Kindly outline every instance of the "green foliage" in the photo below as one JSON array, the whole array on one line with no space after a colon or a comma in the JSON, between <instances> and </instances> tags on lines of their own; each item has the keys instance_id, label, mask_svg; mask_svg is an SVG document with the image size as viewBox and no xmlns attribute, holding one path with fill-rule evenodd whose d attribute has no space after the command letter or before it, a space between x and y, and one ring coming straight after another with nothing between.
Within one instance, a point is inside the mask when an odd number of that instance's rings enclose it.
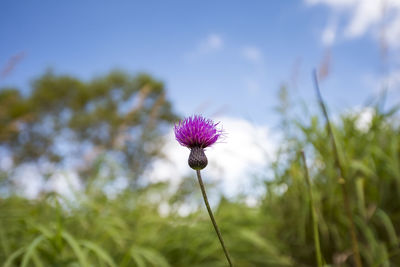
<instances>
[{"instance_id":1,"label":"green foliage","mask_svg":"<svg viewBox=\"0 0 400 267\"><path fill-rule=\"evenodd\" d=\"M97 157L84 177L86 181L84 191L68 199L54 193L41 194L38 198L30 200L11 194L0 199L0 262L7 266L129 266L148 267L227 266L225 258L203 205L195 202L200 194L194 175L183 181L179 190L171 196L167 184L155 184L128 189L113 197L106 195L102 189L106 182L113 179L113 172L104 178L104 164L117 170L126 168L137 173L157 154L158 140L162 127L176 118L165 98L162 84L145 75L131 77L117 72L88 82L49 73L37 80L30 95L24 98L16 89L3 89L0 93L0 143L12 151L15 162L28 162L42 157L52 162L63 160L66 156L53 150L56 139L67 130L72 132L73 141L80 147L87 142L103 151L103 157ZM396 108L384 113L379 107L365 109L371 114L371 121L360 125L360 114L349 113L333 120L333 128L345 179L339 176L326 125L318 116L292 122L287 116L282 126L287 130L276 161L272 164L273 176L265 179L265 194L253 208L238 199L222 199L215 210L215 216L235 265L239 267L268 266L316 266L316 248L321 247L321 258L325 266L354 266L350 236L341 187L344 181L349 193L349 207L354 219L363 266L400 266L399 234L400 230L400 125ZM310 180L306 180L305 167L299 156L300 149L306 151ZM185 217L178 212L183 205L192 205L194 211ZM128 133L138 138L132 143L126 140L120 144L121 133ZM120 110L129 99L137 99L135 109ZM120 152L124 155L116 165L107 155ZM289 105L285 105L281 112L287 114ZM281 97L287 104L287 91ZM170 212L159 212L167 206Z\"/></svg>"},{"instance_id":2,"label":"green foliage","mask_svg":"<svg viewBox=\"0 0 400 267\"><path fill-rule=\"evenodd\" d=\"M12 197L0 201L0 222L5 226L1 240L4 245L0 250L0 261L5 262L5 266L153 266L161 267L176 266L226 266L226 260L204 209L195 212L189 216L183 217L174 212L162 217L158 212L159 206L166 199L162 196L160 202L148 201L154 193L162 194L167 185L155 185L134 194L128 191L111 200L99 192L91 194L87 191L84 198L70 202L55 194L43 195L40 199L30 200ZM280 252L274 241L260 237L258 231L266 227L257 208L250 208L245 205L223 200L216 213L232 252L236 256L238 266L291 266L291 260Z\"/></svg>"},{"instance_id":3,"label":"green foliage","mask_svg":"<svg viewBox=\"0 0 400 267\"><path fill-rule=\"evenodd\" d=\"M360 114L348 114L343 116L334 128L335 135L346 176L346 186L350 194L350 208L355 219L357 235L364 266L396 266L400 264L399 236L400 216L399 174L400 152L400 129L398 119L393 112L383 113L377 108L367 108L372 116L370 124L360 125ZM317 117L313 117L310 124L298 124L301 131L291 141L295 140L294 145L288 147L283 161L276 163L275 179L267 184L269 193L274 195L266 198L263 204L264 211L276 215L276 226L279 230L282 242L287 245L287 252L298 262L314 266L313 255L315 251L311 245L313 240L311 211L307 204L307 190L304 180L304 173L295 147L305 147L311 156L311 171L313 192L319 223L320 238L323 256L328 263L352 266L350 233L347 226L349 222L343 206L341 184L344 180L339 177L326 128ZM281 188L285 189L282 194Z\"/></svg>"},{"instance_id":4,"label":"green foliage","mask_svg":"<svg viewBox=\"0 0 400 267\"><path fill-rule=\"evenodd\" d=\"M128 175L135 181L152 157L158 154L160 145L160 134L163 128L177 118L172 110L170 102L166 99L164 85L160 82L145 74L132 76L119 71L115 71L87 82L68 76L56 75L51 72L45 74L34 81L31 90L24 98L18 89L0 89L0 148L5 149L11 154L15 166L28 162L39 163L58 163L70 158L80 163L79 167L82 177L86 177L93 171L93 159L101 155L106 158L111 159L118 157L118 164L135 175Z\"/></svg>"},{"instance_id":5,"label":"green foliage","mask_svg":"<svg viewBox=\"0 0 400 267\"><path fill-rule=\"evenodd\" d=\"M181 184L185 189L172 196L166 195L168 184L158 184L134 191L129 190L111 198L107 197L95 183L88 184L85 193L73 200L67 200L55 194L46 194L35 200L28 200L13 196L0 200L0 260L7 266L140 266L226 266L226 262L203 205L188 216L180 216L175 207L185 203L185 199L194 198L193 192L200 193L185 182ZM275 168L275 178L266 183L267 193L259 206L249 207L239 201L222 199L215 213L226 243L236 266L316 266L313 226L309 200L309 194L303 165L295 148L304 146L308 150L311 185L320 236L321 250L325 262L330 265L352 266L351 247L340 187L325 129L315 116L309 125L301 125L296 141L282 151ZM357 127L357 115L345 115L334 127L348 177L348 185L362 259L365 266L396 266L400 264L399 233L400 217L399 184L400 139L398 122L392 114L383 114L376 110L368 130ZM167 202L172 208L167 215L160 215L159 208Z\"/></svg>"}]
</instances>

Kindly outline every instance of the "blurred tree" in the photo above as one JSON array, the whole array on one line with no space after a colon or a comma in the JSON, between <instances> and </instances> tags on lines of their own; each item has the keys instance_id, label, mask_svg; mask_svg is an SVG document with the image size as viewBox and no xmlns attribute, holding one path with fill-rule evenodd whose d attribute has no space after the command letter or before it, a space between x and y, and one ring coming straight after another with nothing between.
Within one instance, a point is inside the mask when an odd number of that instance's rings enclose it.
<instances>
[{"instance_id":1,"label":"blurred tree","mask_svg":"<svg viewBox=\"0 0 400 267\"><path fill-rule=\"evenodd\" d=\"M56 75L50 71L34 81L29 95L24 97L17 88L0 88L0 147L12 156L14 167L24 163L48 163L52 166L63 165L73 166L78 169L83 178L94 170L96 159L102 158L104 162L120 165L119 171L124 170L122 174L131 178L132 185L136 183L140 174L149 162L150 158L158 154L162 141L159 137L165 127L177 118L172 110L171 103L166 99L164 85L147 74L132 76L119 71L115 71L87 82L68 76Z\"/></svg>"}]
</instances>

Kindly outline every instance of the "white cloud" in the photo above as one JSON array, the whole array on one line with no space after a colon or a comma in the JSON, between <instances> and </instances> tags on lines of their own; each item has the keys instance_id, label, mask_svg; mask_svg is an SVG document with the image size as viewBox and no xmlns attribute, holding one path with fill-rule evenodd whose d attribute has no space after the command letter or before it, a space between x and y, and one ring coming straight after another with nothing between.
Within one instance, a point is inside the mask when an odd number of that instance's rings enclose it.
<instances>
[{"instance_id":1,"label":"white cloud","mask_svg":"<svg viewBox=\"0 0 400 267\"><path fill-rule=\"evenodd\" d=\"M253 95L261 91L263 82L265 79L266 71L263 52L262 53L261 49L255 46L243 46L240 51L241 55L244 59L252 64L252 65L246 67L246 69L243 73L249 72L246 74L244 74L242 78L243 86L247 91L249 93Z\"/></svg>"},{"instance_id":2,"label":"white cloud","mask_svg":"<svg viewBox=\"0 0 400 267\"><path fill-rule=\"evenodd\" d=\"M255 181L253 176L264 172L266 166L273 157L276 149L275 144L267 126L263 125L255 125L243 119L228 117L221 117L214 121L220 121L227 135L222 143L218 143L206 150L209 164L203 171L204 179L220 180L224 193L231 196L239 193L243 193L252 189L252 185ZM172 131L166 136L167 143L163 150L166 156L166 159L156 161L146 175L152 182L163 181L170 181L176 185L180 182L181 178L187 175L193 174L193 170L188 166L187 162L190 151L186 148L179 145Z\"/></svg>"},{"instance_id":3,"label":"white cloud","mask_svg":"<svg viewBox=\"0 0 400 267\"><path fill-rule=\"evenodd\" d=\"M394 47L400 47L400 0L387 0L383 1L377 0L305 0L306 4L313 5L319 4L329 6L337 16L339 15L349 22L341 29L340 34L347 38L357 38L371 32L378 40L380 34L378 34L381 29L385 29L386 31L385 37L388 45ZM327 28L322 34L322 39L329 40L332 35Z\"/></svg>"},{"instance_id":4,"label":"white cloud","mask_svg":"<svg viewBox=\"0 0 400 267\"><path fill-rule=\"evenodd\" d=\"M374 0L365 0L357 2L353 12L352 11L352 16L351 21L345 30L345 35L351 38L359 37L365 34L370 28L378 23L382 17L383 11L382 1Z\"/></svg>"},{"instance_id":5,"label":"white cloud","mask_svg":"<svg viewBox=\"0 0 400 267\"><path fill-rule=\"evenodd\" d=\"M202 41L199 47L203 52L209 52L221 49L223 46L223 40L221 36L217 34L211 34L203 41Z\"/></svg>"},{"instance_id":6,"label":"white cloud","mask_svg":"<svg viewBox=\"0 0 400 267\"><path fill-rule=\"evenodd\" d=\"M256 47L252 46L247 46L242 49L242 54L246 60L247 60L254 63L258 63L262 62L263 58L263 55L260 49Z\"/></svg>"},{"instance_id":7,"label":"white cloud","mask_svg":"<svg viewBox=\"0 0 400 267\"><path fill-rule=\"evenodd\" d=\"M393 71L383 78L380 84L381 85L383 85L383 87L393 91L394 90L399 90L400 88L400 69L398 69Z\"/></svg>"},{"instance_id":8,"label":"white cloud","mask_svg":"<svg viewBox=\"0 0 400 267\"><path fill-rule=\"evenodd\" d=\"M363 79L363 83L366 87L371 89L374 93L378 94L382 92L382 90L387 90L391 92L400 92L400 70L399 68L391 71L384 75L370 74L365 75Z\"/></svg>"},{"instance_id":9,"label":"white cloud","mask_svg":"<svg viewBox=\"0 0 400 267\"><path fill-rule=\"evenodd\" d=\"M314 5L317 4L323 4L331 6L336 8L347 7L353 5L358 1L356 0L306 0L305 2L308 4Z\"/></svg>"},{"instance_id":10,"label":"white cloud","mask_svg":"<svg viewBox=\"0 0 400 267\"><path fill-rule=\"evenodd\" d=\"M400 47L400 15L399 15L392 21L394 22L387 26L386 31L386 40L390 46L398 48ZM399 8L399 12L400 14L400 10Z\"/></svg>"},{"instance_id":11,"label":"white cloud","mask_svg":"<svg viewBox=\"0 0 400 267\"><path fill-rule=\"evenodd\" d=\"M218 34L213 33L215 34L209 34L206 38L202 39L194 49L194 50L186 54L185 57L191 59L203 56L212 53L214 53L220 50L224 47L224 41L222 37Z\"/></svg>"},{"instance_id":12,"label":"white cloud","mask_svg":"<svg viewBox=\"0 0 400 267\"><path fill-rule=\"evenodd\" d=\"M323 31L321 39L323 44L326 46L331 46L334 44L336 37L337 26L336 23L331 23Z\"/></svg>"},{"instance_id":13,"label":"white cloud","mask_svg":"<svg viewBox=\"0 0 400 267\"><path fill-rule=\"evenodd\" d=\"M276 149L271 134L267 126L255 125L246 120L228 117L223 117L218 120L222 122L227 135L226 142L215 146L208 154L210 164L210 168L209 172L212 177L220 177L223 181L225 191L229 194L239 193L244 189L250 189L252 180L252 174L259 174L265 171L265 168L274 155Z\"/></svg>"},{"instance_id":14,"label":"white cloud","mask_svg":"<svg viewBox=\"0 0 400 267\"><path fill-rule=\"evenodd\" d=\"M210 164L202 171L206 183L210 181L218 181L226 195L231 196L242 193L250 196L246 201L250 204L254 204L256 197L263 193L264 187L254 188L253 184L258 182L256 175L266 176L267 166L274 158L276 150L276 139L271 133L266 125L256 125L244 119L229 117L221 117L214 120L220 122L227 136L220 142L205 150ZM30 198L35 198L42 191L54 191L64 196L68 199L75 199L75 192L81 192L83 187L75 171L57 170L48 181L44 181L38 170L31 166L20 169L16 176L16 181L21 189L21 193ZM172 130L166 136L166 145L161 149L166 157L155 161L152 166L144 175L151 182L170 181L174 190L182 178L188 175L194 176L194 171L189 167L187 162L190 151L186 148L179 145ZM109 187L104 190L111 195L118 192L126 186L126 181L122 177Z\"/></svg>"}]
</instances>

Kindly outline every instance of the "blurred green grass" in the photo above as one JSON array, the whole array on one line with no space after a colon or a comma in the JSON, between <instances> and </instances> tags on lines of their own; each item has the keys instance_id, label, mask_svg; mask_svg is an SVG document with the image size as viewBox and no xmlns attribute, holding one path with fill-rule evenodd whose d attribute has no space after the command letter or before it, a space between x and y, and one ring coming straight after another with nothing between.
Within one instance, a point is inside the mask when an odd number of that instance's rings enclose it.
<instances>
[{"instance_id":1,"label":"blurred green grass","mask_svg":"<svg viewBox=\"0 0 400 267\"><path fill-rule=\"evenodd\" d=\"M226 262L204 208L200 205L197 210L187 216L181 216L176 209L172 208L168 214L160 214L159 207L167 202L173 208L183 204L187 193L184 189L171 196L164 195L168 184L155 184L136 190L128 189L111 199L93 183L73 200L51 193L42 194L38 199L29 200L13 195L0 199L0 262L4 262L4 266L180 266L226 266ZM316 266L313 228L308 189L303 166L298 153L302 147L307 152L312 194L314 198L322 255L326 266L353 266L351 245L338 177L325 125L319 116L311 116L310 120L293 122L296 127L293 135L287 136L276 160L272 165L275 176L265 182L266 193L257 206L249 207L239 199L222 199L214 212L236 266ZM367 128L358 126L361 113L345 114L335 121L333 127L340 154L347 176L346 182L350 193L350 208L354 218L362 261L365 266L400 266L399 230L400 224L400 125L395 108L386 112L381 111L378 107L370 107L373 116ZM157 201L153 198L154 194L160 195Z\"/></svg>"},{"instance_id":2,"label":"blurred green grass","mask_svg":"<svg viewBox=\"0 0 400 267\"><path fill-rule=\"evenodd\" d=\"M61 164L67 157L78 159L84 163L79 175L84 189L69 197L44 191L35 199L27 199L20 195L13 181L13 170L0 172L0 262L5 266L126 266L147 267L226 266L226 261L202 202L196 202L200 193L195 176L185 178L176 192L172 194L168 183L149 184L150 177L143 177L146 166L160 156L163 131L177 119L162 83L144 74L133 76L120 72L112 72L105 76L86 82L70 77L47 73L36 80L29 96L24 96L15 88L1 88L0 100L0 146L11 153L16 168L27 163L38 164L42 163ZM383 109L382 101L359 110L345 113L331 121L337 147L337 155L334 151L325 118L310 113L308 109L301 118L291 118L290 93L283 86L278 94L282 105L276 109L282 115L281 126L282 139L275 160L265 172L264 182L258 185L266 192L254 206L248 206L241 196L229 199L223 198L215 208L215 216L235 265L239 267L266 266L317 266L354 266L349 217L353 219L363 266L400 266L399 230L400 224L400 124L397 107ZM105 194L104 186L127 174L131 174L126 188L120 194ZM62 141L83 149L74 154L64 154L54 148ZM88 143L99 152L91 162L83 154ZM184 216L178 210L188 204L193 212ZM307 168L299 155L304 149L307 157ZM343 201L343 182L348 194L348 201ZM338 160L342 167L338 173ZM62 93L56 95L55 88ZM255 179L250 175L244 179Z\"/></svg>"}]
</instances>

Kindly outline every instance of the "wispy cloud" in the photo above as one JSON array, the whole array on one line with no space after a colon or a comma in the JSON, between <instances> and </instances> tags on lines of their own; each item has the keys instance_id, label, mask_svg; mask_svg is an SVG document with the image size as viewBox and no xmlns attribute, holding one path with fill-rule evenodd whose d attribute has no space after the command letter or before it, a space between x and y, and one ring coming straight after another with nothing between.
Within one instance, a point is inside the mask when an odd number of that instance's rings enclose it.
<instances>
[{"instance_id":1,"label":"wispy cloud","mask_svg":"<svg viewBox=\"0 0 400 267\"><path fill-rule=\"evenodd\" d=\"M324 4L337 8L347 7L352 5L354 4L359 0L305 0L305 2L312 5L319 4Z\"/></svg>"},{"instance_id":2,"label":"wispy cloud","mask_svg":"<svg viewBox=\"0 0 400 267\"><path fill-rule=\"evenodd\" d=\"M364 75L362 78L363 85L371 91L375 95L380 95L384 91L397 94L396 98L393 94L393 100L398 99L398 95L400 92L400 69L396 69L391 70L384 74L369 73Z\"/></svg>"},{"instance_id":3,"label":"wispy cloud","mask_svg":"<svg viewBox=\"0 0 400 267\"><path fill-rule=\"evenodd\" d=\"M207 55L222 50L224 46L224 41L221 35L213 33L200 40L196 47L193 50L186 54L186 57L190 58L190 59Z\"/></svg>"},{"instance_id":4,"label":"wispy cloud","mask_svg":"<svg viewBox=\"0 0 400 267\"><path fill-rule=\"evenodd\" d=\"M242 47L240 52L242 57L248 62L252 64L251 68L249 73L243 75L243 85L247 92L253 95L257 94L261 91L263 82L265 78L265 62L264 55L261 49L256 46L251 45L247 45ZM247 72L249 69L247 66Z\"/></svg>"},{"instance_id":5,"label":"wispy cloud","mask_svg":"<svg viewBox=\"0 0 400 267\"><path fill-rule=\"evenodd\" d=\"M395 69L397 70L394 70L382 78L381 85L385 88L392 91L396 90L399 91L400 89L400 69Z\"/></svg>"},{"instance_id":6,"label":"wispy cloud","mask_svg":"<svg viewBox=\"0 0 400 267\"><path fill-rule=\"evenodd\" d=\"M263 54L260 49L254 46L245 46L242 50L242 54L245 59L251 62L256 63L261 63L263 60Z\"/></svg>"},{"instance_id":7,"label":"wispy cloud","mask_svg":"<svg viewBox=\"0 0 400 267\"><path fill-rule=\"evenodd\" d=\"M204 53L212 52L215 51L220 50L223 46L224 43L222 38L220 35L216 34L210 34L206 39L201 42L199 46L199 50Z\"/></svg>"},{"instance_id":8,"label":"wispy cloud","mask_svg":"<svg viewBox=\"0 0 400 267\"><path fill-rule=\"evenodd\" d=\"M383 10L382 1L372 0L364 0L360 1L353 6L353 10L351 16L351 20L345 29L345 36L352 38L359 37L365 34L368 30L379 22L383 14Z\"/></svg>"},{"instance_id":9,"label":"wispy cloud","mask_svg":"<svg viewBox=\"0 0 400 267\"><path fill-rule=\"evenodd\" d=\"M390 45L397 48L400 48L400 9L399 7L398 15L393 21L391 24L386 27L386 40L388 43Z\"/></svg>"},{"instance_id":10,"label":"wispy cloud","mask_svg":"<svg viewBox=\"0 0 400 267\"><path fill-rule=\"evenodd\" d=\"M374 0L305 0L306 3L312 6L318 4L325 5L333 10L334 13L348 22L340 30L339 34L348 39L358 38L367 34L371 33L377 40L381 41L382 34L380 31L384 30L384 38L388 46L399 48L400 46L400 0L388 0L384 1ZM332 29L336 29L327 27L323 32L321 37L324 44L328 43L335 40L336 35Z\"/></svg>"},{"instance_id":11,"label":"wispy cloud","mask_svg":"<svg viewBox=\"0 0 400 267\"><path fill-rule=\"evenodd\" d=\"M328 46L328 47L333 45L335 43L337 31L337 24L336 22L332 22L330 23L329 23L322 33L321 40L323 44L323 45Z\"/></svg>"}]
</instances>

